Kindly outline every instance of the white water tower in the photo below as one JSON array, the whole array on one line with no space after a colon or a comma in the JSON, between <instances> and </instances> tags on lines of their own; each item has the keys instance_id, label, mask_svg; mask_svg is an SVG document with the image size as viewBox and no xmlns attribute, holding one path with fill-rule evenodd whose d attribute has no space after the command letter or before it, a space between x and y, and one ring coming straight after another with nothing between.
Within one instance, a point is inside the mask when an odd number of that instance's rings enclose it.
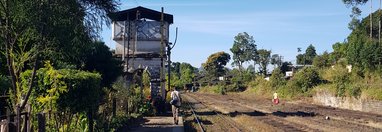
<instances>
[{"instance_id":1,"label":"white water tower","mask_svg":"<svg viewBox=\"0 0 382 132\"><path fill-rule=\"evenodd\" d=\"M112 38L116 43L116 48L115 55L124 61L124 72L131 73L137 70L147 69L149 71L151 80L151 95L154 97L160 94L163 98L165 95L165 70L164 70L166 59L167 61L166 48L169 43L169 25L173 23L173 15L163 13L163 7L161 12L139 6L135 8L125 10L110 14L112 21Z\"/></svg>"}]
</instances>

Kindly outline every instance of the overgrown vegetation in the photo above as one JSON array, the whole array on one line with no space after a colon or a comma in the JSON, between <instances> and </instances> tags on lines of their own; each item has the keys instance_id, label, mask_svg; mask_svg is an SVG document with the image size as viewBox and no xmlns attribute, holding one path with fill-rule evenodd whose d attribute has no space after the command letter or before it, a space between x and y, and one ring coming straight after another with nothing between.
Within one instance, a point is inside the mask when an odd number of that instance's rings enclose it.
<instances>
[{"instance_id":1,"label":"overgrown vegetation","mask_svg":"<svg viewBox=\"0 0 382 132\"><path fill-rule=\"evenodd\" d=\"M88 0L49 1L1 0L0 15L0 26L1 30L0 41L0 94L5 97L9 97L8 102L0 102L9 105L11 114L16 114L19 108L21 113L28 112L26 108L31 107L32 128L37 132L37 113L44 113L46 118L46 125L47 131L91 131L95 128L100 131L114 131L119 127L126 125L126 121L147 112L148 106L138 105L137 101L143 101L136 85L129 91L128 100L134 102L126 113L118 114L113 109L113 103L123 99L115 97L116 93L120 92L127 87L112 88L117 77L121 76L122 71L120 62L114 58L111 51L104 43L99 41L99 32L103 24L110 24L110 20L107 14L117 11L117 1L111 0L102 0L98 1ZM1 105L0 109L4 109L6 105Z\"/></svg>"},{"instance_id":2,"label":"overgrown vegetation","mask_svg":"<svg viewBox=\"0 0 382 132\"><path fill-rule=\"evenodd\" d=\"M381 76L382 74L382 47L378 39L378 31L376 27L373 27L373 32L370 37L370 16L368 16L357 23L352 23L352 32L348 37L347 41L334 43L333 46L333 52L325 52L321 54L317 54L314 46L310 44L305 51L305 53L300 53L296 56L297 66L293 67L292 63L282 62L277 53L270 57L270 53L266 53L264 49L256 50L256 54L244 53L246 50L245 44L238 43L238 36L249 36L248 34L240 34L236 36L234 45L231 50L234 56L234 61L236 68L232 69L226 69L224 76L230 76L229 80L217 81L203 88L202 91L207 92L221 93L218 90L223 89L228 92L242 91L238 87L256 95L261 96L271 97L273 92L278 92L282 98L289 98L308 97L312 96L316 91L323 90L329 91L334 95L340 97L351 97L378 100L382 100L382 92L381 88L382 80ZM237 72L240 71L246 71L241 65L251 60L246 58L249 54L257 56L254 64L259 66L258 72ZM372 14L373 18L373 23L378 23L380 15L382 17L382 11L378 10ZM270 62L275 66L271 75L265 74L267 70L266 67ZM286 77L285 71L293 72L293 77ZM254 42L253 37L250 36L247 42ZM254 68L252 65L247 68L247 71ZM231 85L239 86L230 90ZM352 3L352 1L343 1L347 4ZM365 3L365 1L354 3L359 4ZM269 81L264 79L269 76ZM301 52L301 48L298 48L298 52ZM241 37L240 42L244 37Z\"/></svg>"},{"instance_id":3,"label":"overgrown vegetation","mask_svg":"<svg viewBox=\"0 0 382 132\"><path fill-rule=\"evenodd\" d=\"M101 80L100 74L68 69L54 70L50 63L46 63L44 68L38 70L35 82L37 84L33 88L30 98L31 102L30 104L32 108L31 113L33 115L42 112L42 113L51 114L46 123L46 129L49 131L84 131L89 129L87 125L88 121L94 118L88 118L95 114L101 101L101 97L103 93L100 86ZM22 73L21 76L22 87L21 91L25 91L28 90L28 84L32 71L29 70ZM37 118L35 117L32 121L35 126L37 126Z\"/></svg>"}]
</instances>

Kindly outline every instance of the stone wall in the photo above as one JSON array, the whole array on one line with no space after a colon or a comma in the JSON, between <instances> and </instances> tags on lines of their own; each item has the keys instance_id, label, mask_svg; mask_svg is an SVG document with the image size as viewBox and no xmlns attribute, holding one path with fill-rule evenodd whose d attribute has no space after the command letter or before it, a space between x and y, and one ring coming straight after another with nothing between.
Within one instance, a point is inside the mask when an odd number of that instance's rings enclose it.
<instances>
[{"instance_id":1,"label":"stone wall","mask_svg":"<svg viewBox=\"0 0 382 132\"><path fill-rule=\"evenodd\" d=\"M313 96L313 99L314 103L321 105L339 108L346 109L361 111L374 113L378 114L382 114L382 101L370 100L363 99L359 98L349 97L337 97L333 94L327 91L322 90L322 91L315 92L317 93Z\"/></svg>"}]
</instances>

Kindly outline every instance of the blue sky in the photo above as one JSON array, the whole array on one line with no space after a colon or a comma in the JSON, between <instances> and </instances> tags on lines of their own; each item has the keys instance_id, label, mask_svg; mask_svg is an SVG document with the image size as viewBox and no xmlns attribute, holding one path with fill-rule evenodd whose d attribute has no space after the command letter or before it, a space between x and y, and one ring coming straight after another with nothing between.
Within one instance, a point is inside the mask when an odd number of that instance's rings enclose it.
<instances>
[{"instance_id":1,"label":"blue sky","mask_svg":"<svg viewBox=\"0 0 382 132\"><path fill-rule=\"evenodd\" d=\"M205 62L208 56L215 52L224 51L233 55L229 50L232 46L234 36L241 32L246 32L253 36L256 42L258 49L267 49L272 51L272 54L279 54L283 56L285 61L294 61L297 54L297 48L301 47L304 51L309 44L313 44L316 48L318 55L325 51L332 51L332 43L344 41L350 32L347 26L350 19L350 9L345 6L341 0L288 0L288 2L280 0L215 0L134 0L121 0L120 10L141 6L160 11L161 7L164 7L165 12L174 15L174 24L171 25L170 34L171 32L170 41L173 41L175 36L175 27L179 28L177 44L172 52L172 61L189 63L196 67L200 67L201 63ZM115 43L111 39L111 29L105 26L101 34L102 38L111 49L115 49ZM370 9L364 9L363 14L369 13Z\"/></svg>"}]
</instances>

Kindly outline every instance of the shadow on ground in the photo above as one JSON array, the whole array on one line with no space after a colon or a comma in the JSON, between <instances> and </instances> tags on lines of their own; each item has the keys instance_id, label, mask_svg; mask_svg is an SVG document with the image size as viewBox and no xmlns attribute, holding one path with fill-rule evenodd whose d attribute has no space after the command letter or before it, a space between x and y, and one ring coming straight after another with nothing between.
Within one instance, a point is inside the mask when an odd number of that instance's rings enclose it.
<instances>
[{"instance_id":1,"label":"shadow on ground","mask_svg":"<svg viewBox=\"0 0 382 132\"><path fill-rule=\"evenodd\" d=\"M316 113L312 112L305 112L301 111L293 112L287 112L278 111L271 113L276 116L282 117L293 116L308 117L312 117L316 116Z\"/></svg>"}]
</instances>

